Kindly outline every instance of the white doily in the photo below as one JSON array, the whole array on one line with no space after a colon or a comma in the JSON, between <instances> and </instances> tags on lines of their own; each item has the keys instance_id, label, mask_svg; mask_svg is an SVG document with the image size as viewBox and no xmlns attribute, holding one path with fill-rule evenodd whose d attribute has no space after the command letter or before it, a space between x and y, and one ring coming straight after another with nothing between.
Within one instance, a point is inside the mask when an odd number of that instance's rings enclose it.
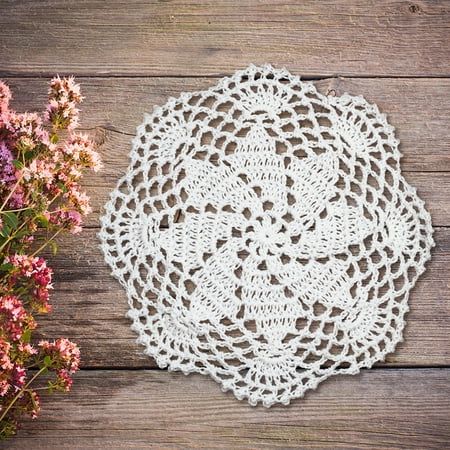
<instances>
[{"instance_id":1,"label":"white doily","mask_svg":"<svg viewBox=\"0 0 450 450\"><path fill-rule=\"evenodd\" d=\"M433 245L431 219L415 189L409 186L400 173L398 143L393 129L376 107L355 96L328 97L318 93L315 87L284 70L251 66L205 91L182 94L146 116L133 142L130 167L107 203L100 236L106 260L128 294L133 329L140 334L138 339L161 368L207 374L240 399L247 398L250 404L286 404L334 374L353 374L382 360L401 341L409 292L423 270Z\"/></svg>"}]
</instances>

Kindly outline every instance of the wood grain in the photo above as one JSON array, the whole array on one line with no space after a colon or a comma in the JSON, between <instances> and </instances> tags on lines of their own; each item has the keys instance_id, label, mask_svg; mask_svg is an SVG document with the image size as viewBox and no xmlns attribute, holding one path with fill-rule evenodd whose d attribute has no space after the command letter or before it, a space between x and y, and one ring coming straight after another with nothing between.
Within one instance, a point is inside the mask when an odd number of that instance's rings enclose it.
<instances>
[{"instance_id":1,"label":"wood grain","mask_svg":"<svg viewBox=\"0 0 450 450\"><path fill-rule=\"evenodd\" d=\"M96 235L97 230L88 229L78 236L68 236L59 240L60 251L56 257L49 256L49 264L53 267L55 274L55 289L52 296L54 310L50 316L43 316L40 322L42 336L50 338L65 336L77 342L81 346L83 367L155 367L154 361L142 354L142 347L135 343L136 335L130 329L130 321L125 316L128 307L125 292L116 280L109 275L109 269L104 262ZM410 304L411 310L408 315L404 342L399 345L395 353L388 356L386 362L378 365L401 366L450 365L450 228L440 228L435 233L436 246L427 270L411 293Z\"/></svg>"},{"instance_id":2,"label":"wood grain","mask_svg":"<svg viewBox=\"0 0 450 450\"><path fill-rule=\"evenodd\" d=\"M124 292L110 276L98 246L94 230L85 230L81 243L78 237L67 237L60 242L60 254L51 262L55 270L56 287L53 299L55 310L51 316L42 320L42 334L49 337L67 336L78 342L83 350L83 367L154 367L154 362L142 355L140 347L134 343L135 336L129 328L129 320L124 317L127 308ZM370 101L376 102L396 126L402 142L403 164L408 181L417 187L420 195L426 201L435 225L450 225L450 209L448 203L450 192L450 174L442 171L450 170L450 139L445 125L450 115L450 79L409 80L336 79L316 81L319 90L337 95L347 92L364 95ZM117 180L126 170L131 137L144 112L151 110L152 105L164 103L168 96L176 96L183 91L203 89L217 81L204 78L183 79L175 78L81 78L86 98L83 110L83 121L95 130L105 164L104 171L86 178L87 189L92 198L94 212L87 219L87 226L97 227L100 211ZM446 365L450 362L449 290L450 234L444 228L435 235L438 243L430 269L416 288L411 299L412 308L405 333L406 341L387 360L388 365ZM9 82L15 94L14 106L21 110L38 110L45 101L47 80L34 78L10 78ZM423 117L416 112L422 108L427 110L427 123L423 125Z\"/></svg>"},{"instance_id":3,"label":"wood grain","mask_svg":"<svg viewBox=\"0 0 450 450\"><path fill-rule=\"evenodd\" d=\"M13 106L20 110L40 110L44 105L48 78L56 73L78 75L86 98L81 121L95 135L106 166L100 174L85 178L94 209L83 235L59 238L60 253L48 261L55 271L54 312L40 321L41 337L67 336L81 345L83 370L77 373L72 394L46 398L40 419L26 422L18 437L5 445L10 449L181 448L268 448L441 449L450 447L450 139L450 3L444 0L317 1L277 0L176 0L124 1L0 0L0 77L7 77L15 95ZM289 407L253 408L225 393L210 379L196 375L187 377L155 369L154 361L143 355L125 316L127 308L125 292L109 274L96 240L99 214L107 196L127 167L130 141L145 112L184 91L199 90L214 85L218 77L255 62L286 66L292 73L314 79L320 91L333 96L348 92L377 103L397 131L403 155L402 167L408 181L416 186L433 217L436 244L430 264L411 294L404 341L386 361L357 376L330 379Z\"/></svg>"},{"instance_id":4,"label":"wood grain","mask_svg":"<svg viewBox=\"0 0 450 450\"><path fill-rule=\"evenodd\" d=\"M376 103L382 112L386 113L391 124L396 127L396 132L401 142L400 147L403 154L402 167L403 171L450 171L450 135L447 130L450 117L450 79L361 79L331 78L314 82L320 92L332 95L340 95L346 92L355 95L362 95L370 102ZM217 79L199 78L104 78L80 77L78 80L81 84L83 94L86 98L82 105L81 124L97 133L97 140L105 144L100 148L107 166L102 175L107 179L121 175L127 163L131 139L138 125L142 122L144 113L152 111L154 105L163 105L169 97L177 97L181 92L206 89L216 84ZM12 106L19 110L42 110L46 100L48 78L4 78L12 88L14 95Z\"/></svg>"},{"instance_id":5,"label":"wood grain","mask_svg":"<svg viewBox=\"0 0 450 450\"><path fill-rule=\"evenodd\" d=\"M159 448L259 448L432 449L448 448L450 441L450 369L392 370L364 371L359 375L332 378L321 384L316 391L307 393L305 398L296 400L288 407L254 408L243 402L239 402L229 393L224 395L214 381L206 377L156 371L83 371L77 375L72 393L66 397L61 396L43 400L45 407L39 420L26 423L18 438L11 442L8 449L32 448L36 449Z\"/></svg>"},{"instance_id":6,"label":"wood grain","mask_svg":"<svg viewBox=\"0 0 450 450\"><path fill-rule=\"evenodd\" d=\"M0 26L2 30L0 70L4 74L45 74L62 73L107 75L215 75L228 73L249 63L275 63L307 76L353 75L360 76L450 76L450 7L447 1L386 1L368 2L364 0L308 2L268 0L263 2L251 0L161 2L157 1L139 1L130 6L128 1L102 1L64 2L57 0L43 2L3 0L1 4Z\"/></svg>"},{"instance_id":7,"label":"wood grain","mask_svg":"<svg viewBox=\"0 0 450 450\"><path fill-rule=\"evenodd\" d=\"M405 80L328 79L316 83L320 91L339 95L345 92L364 95L369 101L377 103L397 128L403 154L402 167L409 182L418 188L419 195L425 200L433 218L434 226L450 226L450 209L447 204L450 192L450 162L450 136L446 129L450 116L450 79ZM141 122L144 112L152 110L153 105L164 103L169 96L176 96L183 91L203 89L214 84L214 80L206 79L150 78L81 78L83 89L86 98L83 108L83 123L88 124L98 143L105 165L104 171L87 176L85 184L92 199L93 213L86 220L86 226L97 226L101 209L120 176L126 171L131 140L136 126ZM47 80L32 78L7 79L15 95L13 106L19 110L39 110L45 102Z\"/></svg>"}]
</instances>

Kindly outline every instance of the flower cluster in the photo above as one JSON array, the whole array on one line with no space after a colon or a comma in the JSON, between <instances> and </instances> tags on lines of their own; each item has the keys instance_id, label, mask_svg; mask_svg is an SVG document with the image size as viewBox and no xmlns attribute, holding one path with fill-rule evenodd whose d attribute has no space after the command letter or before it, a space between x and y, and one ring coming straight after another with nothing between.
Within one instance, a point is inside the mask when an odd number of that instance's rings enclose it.
<instances>
[{"instance_id":1,"label":"flower cluster","mask_svg":"<svg viewBox=\"0 0 450 450\"><path fill-rule=\"evenodd\" d=\"M84 99L81 95L79 85L75 84L73 77L66 78L62 79L58 76L52 79L49 92L50 97L45 114L46 120L59 128L72 130L78 126L78 118L79 110L76 106Z\"/></svg>"},{"instance_id":2,"label":"flower cluster","mask_svg":"<svg viewBox=\"0 0 450 450\"><path fill-rule=\"evenodd\" d=\"M46 357L50 357L50 366L56 371L57 375L56 381L51 383L51 388L66 391L70 389L72 382L70 375L76 372L79 368L80 354L78 347L67 339L61 338L51 343L47 341L42 341L38 344L40 349Z\"/></svg>"},{"instance_id":3,"label":"flower cluster","mask_svg":"<svg viewBox=\"0 0 450 450\"><path fill-rule=\"evenodd\" d=\"M24 303L29 305L32 309L39 313L46 313L51 311L51 306L49 303L49 290L53 288L52 283L52 270L46 265L46 261L41 257L33 257L23 254L6 255L5 262L12 266L10 271L5 275L4 284L16 290L21 289L22 294L21 298Z\"/></svg>"},{"instance_id":4,"label":"flower cluster","mask_svg":"<svg viewBox=\"0 0 450 450\"><path fill-rule=\"evenodd\" d=\"M80 233L84 216L90 212L89 198L79 184L86 170L98 171L102 165L94 144L87 135L77 132L79 121L79 103L83 100L79 87L72 78L55 77L50 84L48 105L43 113L18 113L10 108L11 92L7 85L0 81L0 438L14 435L24 414L36 418L40 408L40 398L37 391L44 389L51 391L68 391L72 384L72 374L78 370L80 358L79 350L75 344L64 338L53 341L34 342L32 333L37 326L36 315L51 312L49 300L52 285L52 271L38 254L49 245L56 251L55 237L61 232ZM45 380L43 386L37 386L40 380Z\"/></svg>"}]
</instances>

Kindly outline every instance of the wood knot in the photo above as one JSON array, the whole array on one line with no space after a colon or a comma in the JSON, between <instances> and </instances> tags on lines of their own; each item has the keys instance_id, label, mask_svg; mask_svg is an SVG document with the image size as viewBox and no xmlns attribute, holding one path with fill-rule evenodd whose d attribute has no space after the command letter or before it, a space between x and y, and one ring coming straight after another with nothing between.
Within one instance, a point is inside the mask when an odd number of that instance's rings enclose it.
<instances>
[{"instance_id":1,"label":"wood knot","mask_svg":"<svg viewBox=\"0 0 450 450\"><path fill-rule=\"evenodd\" d=\"M409 6L409 10L412 14L416 14L421 12L421 7L415 4L410 4Z\"/></svg>"}]
</instances>

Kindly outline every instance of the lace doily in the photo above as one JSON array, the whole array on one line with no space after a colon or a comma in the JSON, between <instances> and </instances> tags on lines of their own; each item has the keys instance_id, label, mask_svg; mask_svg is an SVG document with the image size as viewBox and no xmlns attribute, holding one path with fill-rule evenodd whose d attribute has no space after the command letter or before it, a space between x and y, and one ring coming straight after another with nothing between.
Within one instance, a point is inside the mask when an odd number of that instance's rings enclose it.
<instances>
[{"instance_id":1,"label":"lace doily","mask_svg":"<svg viewBox=\"0 0 450 450\"><path fill-rule=\"evenodd\" d=\"M286 404L334 374L354 374L382 359L401 341L409 292L423 270L433 245L431 219L415 189L408 185L400 173L398 142L393 130L377 107L356 96L329 97L318 93L315 87L284 70L251 66L204 91L183 94L146 116L133 142L130 167L107 203L100 234L106 261L127 292L133 329L140 334L138 340L161 368L207 374L240 399L247 398L250 404Z\"/></svg>"}]
</instances>

